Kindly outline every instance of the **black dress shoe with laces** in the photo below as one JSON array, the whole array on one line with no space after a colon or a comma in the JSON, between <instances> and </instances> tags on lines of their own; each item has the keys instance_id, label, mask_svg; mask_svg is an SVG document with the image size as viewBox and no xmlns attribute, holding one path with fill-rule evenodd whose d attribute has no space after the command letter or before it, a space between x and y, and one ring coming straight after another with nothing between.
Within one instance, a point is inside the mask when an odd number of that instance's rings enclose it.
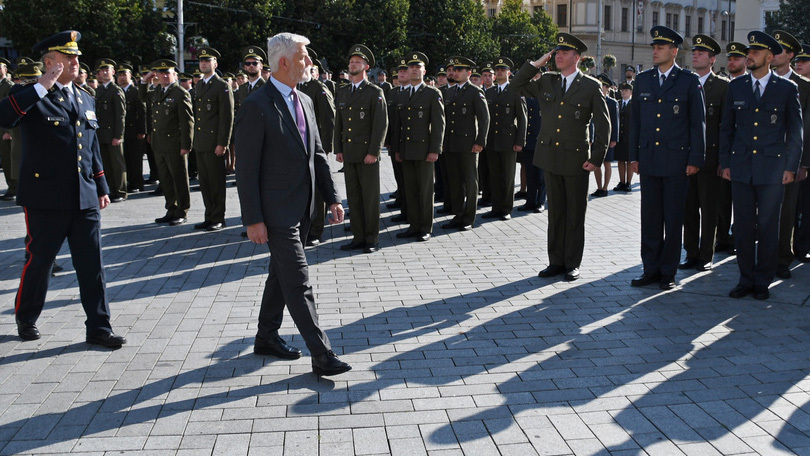
<instances>
[{"instance_id":1,"label":"black dress shoe with laces","mask_svg":"<svg viewBox=\"0 0 810 456\"><path fill-rule=\"evenodd\" d=\"M762 286L755 286L753 289L753 297L758 300L767 300L769 297L769 292L768 287Z\"/></svg>"},{"instance_id":2,"label":"black dress shoe with laces","mask_svg":"<svg viewBox=\"0 0 810 456\"><path fill-rule=\"evenodd\" d=\"M640 276L636 278L631 281L631 286L636 287L640 287L644 286L661 281L661 274L651 274L645 272Z\"/></svg>"},{"instance_id":3,"label":"black dress shoe with laces","mask_svg":"<svg viewBox=\"0 0 810 456\"><path fill-rule=\"evenodd\" d=\"M173 221L174 217L168 214L162 217L158 218L155 219L155 223L161 224L162 223L169 223L172 219Z\"/></svg>"},{"instance_id":4,"label":"black dress shoe with laces","mask_svg":"<svg viewBox=\"0 0 810 456\"><path fill-rule=\"evenodd\" d=\"M741 284L736 285L729 293L729 297L736 299L742 298L749 294L753 291L752 288Z\"/></svg>"},{"instance_id":5,"label":"black dress shoe with laces","mask_svg":"<svg viewBox=\"0 0 810 456\"><path fill-rule=\"evenodd\" d=\"M26 323L16 320L17 327L18 331L18 335L24 340L35 340L40 339L41 336L39 331L35 324L30 323Z\"/></svg>"},{"instance_id":6,"label":"black dress shoe with laces","mask_svg":"<svg viewBox=\"0 0 810 456\"><path fill-rule=\"evenodd\" d=\"M350 365L342 361L330 350L330 351L320 355L312 356L312 369L315 374L319 376L328 376L341 374L349 371L352 369Z\"/></svg>"},{"instance_id":7,"label":"black dress shoe with laces","mask_svg":"<svg viewBox=\"0 0 810 456\"><path fill-rule=\"evenodd\" d=\"M421 242L425 242L429 240L431 238L431 234L429 233L418 233L417 240Z\"/></svg>"},{"instance_id":8,"label":"black dress shoe with laces","mask_svg":"<svg viewBox=\"0 0 810 456\"><path fill-rule=\"evenodd\" d=\"M363 248L363 252L367 254L374 253L378 251L379 251L379 243L366 243Z\"/></svg>"},{"instance_id":9,"label":"black dress shoe with laces","mask_svg":"<svg viewBox=\"0 0 810 456\"><path fill-rule=\"evenodd\" d=\"M341 251L347 251L356 250L364 248L365 243L359 242L352 242L341 245L340 247L339 247Z\"/></svg>"},{"instance_id":10,"label":"black dress shoe with laces","mask_svg":"<svg viewBox=\"0 0 810 456\"><path fill-rule=\"evenodd\" d=\"M538 277L545 278L553 277L559 275L566 273L566 269L560 265L550 265L538 273Z\"/></svg>"},{"instance_id":11,"label":"black dress shoe with laces","mask_svg":"<svg viewBox=\"0 0 810 456\"><path fill-rule=\"evenodd\" d=\"M698 262L699 261L695 258L686 258L685 260L678 265L678 269L684 270L691 269L695 268L697 266Z\"/></svg>"},{"instance_id":12,"label":"black dress shoe with laces","mask_svg":"<svg viewBox=\"0 0 810 456\"><path fill-rule=\"evenodd\" d=\"M180 217L176 217L178 218L174 218L167 223L171 226L177 226L182 224L186 222L186 218Z\"/></svg>"},{"instance_id":13,"label":"black dress shoe with laces","mask_svg":"<svg viewBox=\"0 0 810 456\"><path fill-rule=\"evenodd\" d=\"M780 265L779 267L778 265L776 272L776 276L782 279L789 279L793 276L788 266L784 266Z\"/></svg>"},{"instance_id":14,"label":"black dress shoe with laces","mask_svg":"<svg viewBox=\"0 0 810 456\"><path fill-rule=\"evenodd\" d=\"M86 342L90 344L102 346L106 348L116 349L121 348L122 345L126 343L126 339L122 336L115 335L114 333L101 333L103 334L91 335L87 335Z\"/></svg>"},{"instance_id":15,"label":"black dress shoe with laces","mask_svg":"<svg viewBox=\"0 0 810 456\"><path fill-rule=\"evenodd\" d=\"M259 355L271 355L279 358L291 360L298 359L302 356L301 350L298 349L287 344L280 336L276 336L266 339L256 336L254 346L254 354Z\"/></svg>"}]
</instances>

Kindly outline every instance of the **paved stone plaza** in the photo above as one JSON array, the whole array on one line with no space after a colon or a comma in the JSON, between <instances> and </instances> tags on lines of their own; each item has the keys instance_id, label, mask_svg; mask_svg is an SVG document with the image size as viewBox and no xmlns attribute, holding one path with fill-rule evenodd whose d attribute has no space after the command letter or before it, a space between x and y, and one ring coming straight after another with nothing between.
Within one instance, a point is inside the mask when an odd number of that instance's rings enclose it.
<instances>
[{"instance_id":1,"label":"paved stone plaza","mask_svg":"<svg viewBox=\"0 0 810 456\"><path fill-rule=\"evenodd\" d=\"M308 355L294 362L253 355L252 348L269 256L266 249L242 239L236 187L228 186L227 229L216 233L196 232L191 225L203 220L201 193L193 192L189 222L176 228L151 223L164 214L163 198L140 193L103 211L103 244L114 329L129 341L121 350L109 351L87 345L76 277L65 245L57 261L67 269L51 280L46 308L38 322L43 339L24 343L16 336L13 303L23 263L24 218L20 208L5 201L0 206L0 453L236 455L467 455L810 454L810 309L804 306L810 293L810 267L794 264L792 279L773 284L770 301L732 300L726 296L739 277L735 258L718 253L713 272L678 274L679 289L630 288L629 281L641 273L639 250L639 192L616 194L589 202L582 280L570 283L535 276L546 264L546 214L513 213L512 221L482 221L470 232L445 231L437 227L449 217L438 217L433 239L426 243L400 241L393 235L406 226L391 223L392 213L383 206L381 251L371 255L342 253L337 246L349 240L342 224L326 228L323 245L307 249L320 317L337 353L355 369L330 379L313 376ZM287 316L281 335L302 350L305 344ZM384 199L394 187L388 156L382 160Z\"/></svg>"}]
</instances>

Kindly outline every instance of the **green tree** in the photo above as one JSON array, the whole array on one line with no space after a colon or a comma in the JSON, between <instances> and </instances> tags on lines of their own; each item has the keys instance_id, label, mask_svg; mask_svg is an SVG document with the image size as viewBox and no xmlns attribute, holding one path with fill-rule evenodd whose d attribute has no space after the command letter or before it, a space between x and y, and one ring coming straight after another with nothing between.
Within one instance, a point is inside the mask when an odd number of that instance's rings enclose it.
<instances>
[{"instance_id":1,"label":"green tree","mask_svg":"<svg viewBox=\"0 0 810 456\"><path fill-rule=\"evenodd\" d=\"M63 30L75 29L83 34L79 45L83 53L80 60L90 63L97 59L106 57L134 63L149 62L160 56L160 40L155 39L165 28L160 12L156 11L149 0L75 0L71 2L52 0L4 0L4 8L0 14L0 25L4 36L10 39L20 54L36 58L40 55L32 55L31 47L45 37Z\"/></svg>"},{"instance_id":2,"label":"green tree","mask_svg":"<svg viewBox=\"0 0 810 456\"><path fill-rule=\"evenodd\" d=\"M780 9L773 14L766 16L766 31L769 33L779 29L787 31L795 36L800 42L805 43L810 42L810 21L807 20L810 15L810 3L806 0L780 0ZM746 38L738 36L738 40Z\"/></svg>"},{"instance_id":3,"label":"green tree","mask_svg":"<svg viewBox=\"0 0 810 456\"><path fill-rule=\"evenodd\" d=\"M542 55L549 51L556 46L556 36L559 32L559 28L554 22L552 18L547 14L545 10L537 10L532 17L532 23L535 27L539 38L541 42L539 51L539 55Z\"/></svg>"},{"instance_id":4,"label":"green tree","mask_svg":"<svg viewBox=\"0 0 810 456\"><path fill-rule=\"evenodd\" d=\"M499 14L492 19L492 35L499 41L500 49L500 55L511 58L518 65L522 62L529 59L535 60L540 54L542 40L532 20L532 16L522 8L522 0L506 0Z\"/></svg>"}]
</instances>

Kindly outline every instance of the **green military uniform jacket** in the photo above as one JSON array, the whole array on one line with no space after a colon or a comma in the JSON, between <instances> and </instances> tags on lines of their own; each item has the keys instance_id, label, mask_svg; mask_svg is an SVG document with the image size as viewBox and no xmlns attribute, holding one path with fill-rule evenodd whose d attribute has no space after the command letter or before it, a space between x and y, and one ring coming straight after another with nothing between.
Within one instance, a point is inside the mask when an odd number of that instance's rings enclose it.
<instances>
[{"instance_id":1,"label":"green military uniform jacket","mask_svg":"<svg viewBox=\"0 0 810 456\"><path fill-rule=\"evenodd\" d=\"M126 102L123 90L112 81L105 85L99 85L95 95L96 109L96 113L99 125L97 132L98 139L100 143L105 144L111 143L113 139L123 139L124 135L126 111Z\"/></svg>"},{"instance_id":2,"label":"green military uniform jacket","mask_svg":"<svg viewBox=\"0 0 810 456\"><path fill-rule=\"evenodd\" d=\"M525 100L516 92L510 88L508 83L502 92L498 94L498 86L494 85L485 92L490 112L490 123L486 149L492 151L512 151L515 146L525 147L527 128L527 108Z\"/></svg>"},{"instance_id":3,"label":"green military uniform jacket","mask_svg":"<svg viewBox=\"0 0 810 456\"><path fill-rule=\"evenodd\" d=\"M704 165L702 169L715 173L719 165L719 136L722 117L725 105L727 91L729 80L720 76L711 73L708 77L703 87L706 107L706 155Z\"/></svg>"},{"instance_id":4,"label":"green military uniform jacket","mask_svg":"<svg viewBox=\"0 0 810 456\"><path fill-rule=\"evenodd\" d=\"M175 82L165 92L161 86L156 87L152 93L151 118L151 134L179 140L180 149L191 149L194 133L194 120L192 109L191 97L189 93Z\"/></svg>"},{"instance_id":5,"label":"green military uniform jacket","mask_svg":"<svg viewBox=\"0 0 810 456\"><path fill-rule=\"evenodd\" d=\"M362 163L366 155L380 156L381 151L388 127L388 115L384 92L380 87L363 80L353 93L351 84L338 89L337 96L337 113L335 121L335 130L339 133L335 142L335 154L343 154L343 160L348 163Z\"/></svg>"},{"instance_id":6,"label":"green military uniform jacket","mask_svg":"<svg viewBox=\"0 0 810 456\"><path fill-rule=\"evenodd\" d=\"M194 127L193 150L201 152L210 152L215 150L218 145L225 147L230 146L234 117L234 96L230 85L215 73L207 83L203 83L202 78L194 89Z\"/></svg>"},{"instance_id":7,"label":"green military uniform jacket","mask_svg":"<svg viewBox=\"0 0 810 456\"><path fill-rule=\"evenodd\" d=\"M140 88L133 83L124 91L126 105L125 128L125 137L130 136L135 136L139 134L146 134L146 106L139 95Z\"/></svg>"},{"instance_id":8,"label":"green military uniform jacket","mask_svg":"<svg viewBox=\"0 0 810 456\"><path fill-rule=\"evenodd\" d=\"M442 144L445 128L445 117L441 94L439 90L421 83L413 96L409 97L407 93L400 93L397 102L397 107L394 111L391 146L402 160L426 160L429 153L441 154L442 150Z\"/></svg>"},{"instance_id":9,"label":"green military uniform jacket","mask_svg":"<svg viewBox=\"0 0 810 456\"><path fill-rule=\"evenodd\" d=\"M234 94L235 102L235 106L240 106L249 95L249 94L254 92L264 85L266 81L260 76L255 83L251 90L250 81L249 81L240 86L236 93Z\"/></svg>"},{"instance_id":10,"label":"green military uniform jacket","mask_svg":"<svg viewBox=\"0 0 810 456\"><path fill-rule=\"evenodd\" d=\"M542 120L535 151L534 164L547 171L560 175L575 175L587 172L581 167L586 160L596 166L601 166L608 147L611 126L606 103L601 91L601 82L590 76L579 73L563 95L562 88L562 76L558 73L549 72L544 74L536 81L531 80L540 70L527 61L510 84L515 91L524 96L536 98L540 105ZM591 145L589 127L592 120L594 127L594 139Z\"/></svg>"},{"instance_id":11,"label":"green military uniform jacket","mask_svg":"<svg viewBox=\"0 0 810 456\"><path fill-rule=\"evenodd\" d=\"M316 120L323 148L327 154L332 152L334 148L335 114L335 104L333 95L325 85L317 80L313 79L308 82L300 85L301 91L310 97L313 102Z\"/></svg>"},{"instance_id":12,"label":"green military uniform jacket","mask_svg":"<svg viewBox=\"0 0 810 456\"><path fill-rule=\"evenodd\" d=\"M94 89L86 83L84 84L79 86L87 92L91 94L91 96L95 97L96 93L96 90Z\"/></svg>"},{"instance_id":13,"label":"green military uniform jacket","mask_svg":"<svg viewBox=\"0 0 810 456\"><path fill-rule=\"evenodd\" d=\"M796 83L798 87L800 105L802 110L804 138L803 145L803 150L801 162L801 167L810 167L810 80L792 71L790 75L790 80Z\"/></svg>"},{"instance_id":14,"label":"green military uniform jacket","mask_svg":"<svg viewBox=\"0 0 810 456\"><path fill-rule=\"evenodd\" d=\"M445 99L445 115L447 123L444 141L444 153L472 153L473 144L483 147L486 145L490 119L489 111L484 92L478 87L468 81L462 86L458 85L447 90L447 95Z\"/></svg>"}]
</instances>

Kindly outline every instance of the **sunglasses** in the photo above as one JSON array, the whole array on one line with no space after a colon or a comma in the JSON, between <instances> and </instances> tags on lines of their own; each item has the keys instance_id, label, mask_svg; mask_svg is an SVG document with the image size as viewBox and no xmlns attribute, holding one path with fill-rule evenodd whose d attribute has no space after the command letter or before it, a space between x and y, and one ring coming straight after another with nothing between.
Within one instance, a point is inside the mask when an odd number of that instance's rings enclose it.
<instances>
[{"instance_id":1,"label":"sunglasses","mask_svg":"<svg viewBox=\"0 0 810 456\"><path fill-rule=\"evenodd\" d=\"M250 62L244 62L243 65L246 66L255 66L259 65L260 62L254 61Z\"/></svg>"}]
</instances>

